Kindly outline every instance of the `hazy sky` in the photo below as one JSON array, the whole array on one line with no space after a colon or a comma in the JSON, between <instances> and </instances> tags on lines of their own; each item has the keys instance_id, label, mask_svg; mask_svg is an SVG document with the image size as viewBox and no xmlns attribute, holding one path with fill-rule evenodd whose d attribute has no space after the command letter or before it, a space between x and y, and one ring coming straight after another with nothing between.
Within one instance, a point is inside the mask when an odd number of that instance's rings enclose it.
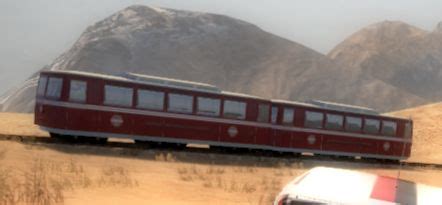
<instances>
[{"instance_id":1,"label":"hazy sky","mask_svg":"<svg viewBox=\"0 0 442 205\"><path fill-rule=\"evenodd\" d=\"M250 22L267 31L299 43L325 54L346 37L363 27L373 23L385 20L400 20L427 30L433 30L437 23L442 21L442 1L438 0L278 0L220 0L216 1L202 0L105 0L98 1L86 0L0 0L0 24L2 28L0 34L0 95L7 89L17 85L31 74L52 61L71 46L87 26L115 12L133 4L143 4L155 6L223 14Z\"/></svg>"}]
</instances>

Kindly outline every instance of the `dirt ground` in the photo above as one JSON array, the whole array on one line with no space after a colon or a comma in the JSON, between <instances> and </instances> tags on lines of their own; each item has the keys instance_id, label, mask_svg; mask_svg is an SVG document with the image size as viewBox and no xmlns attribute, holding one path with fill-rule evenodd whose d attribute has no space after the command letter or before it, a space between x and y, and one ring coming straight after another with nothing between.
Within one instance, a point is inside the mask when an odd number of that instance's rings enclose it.
<instances>
[{"instance_id":1,"label":"dirt ground","mask_svg":"<svg viewBox=\"0 0 442 205\"><path fill-rule=\"evenodd\" d=\"M39 144L0 140L0 198L20 201L47 201L51 204L237 204L269 204L284 185L301 173L315 166L339 167L370 172L390 176L397 176L396 168L375 165L366 165L344 162L301 161L294 159L216 154L196 153L152 149L116 148L82 145L50 144ZM32 115L4 113L0 113L0 134L33 134L43 136L47 135L32 124ZM399 176L404 179L435 186L442 187L442 171L427 169L414 169L404 168ZM439 160L441 149L433 150L434 156L426 156L418 149L424 149L425 145L415 145L412 151L422 155L412 156L419 160L435 158ZM418 126L428 126L420 122L421 118L416 118L415 134L420 134ZM426 137L418 137L416 143L423 139L430 140ZM442 140L435 135L430 135L436 137L432 141ZM25 187L35 187L30 189Z\"/></svg>"}]
</instances>

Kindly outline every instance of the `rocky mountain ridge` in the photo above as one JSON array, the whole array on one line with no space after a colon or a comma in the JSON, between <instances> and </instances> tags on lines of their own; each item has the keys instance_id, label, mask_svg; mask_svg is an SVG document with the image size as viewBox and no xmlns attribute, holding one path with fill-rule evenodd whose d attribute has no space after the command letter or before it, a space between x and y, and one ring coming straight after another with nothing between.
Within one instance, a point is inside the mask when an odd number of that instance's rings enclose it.
<instances>
[{"instance_id":1,"label":"rocky mountain ridge","mask_svg":"<svg viewBox=\"0 0 442 205\"><path fill-rule=\"evenodd\" d=\"M442 34L437 31L442 24L440 22L437 27L432 33L401 22L384 21L367 27L355 33L334 48L328 55L329 58L333 59L342 66L352 70L358 70L366 75L390 84L404 91L429 101L438 101L442 100L442 93L440 89L442 86Z\"/></svg>"},{"instance_id":2,"label":"rocky mountain ridge","mask_svg":"<svg viewBox=\"0 0 442 205\"><path fill-rule=\"evenodd\" d=\"M401 45L408 45L407 42L427 35L425 31L414 27L392 24L393 30L383 33L378 30L388 30L388 23L379 28L367 28L370 35L354 35L339 45L327 56L319 53L298 43L279 37L264 31L252 24L222 15L159 8L136 5L122 10L88 27L73 46L44 69L57 70L79 70L116 75L126 72L131 72L189 80L213 84L225 90L247 93L269 98L277 98L300 101L315 99L325 100L371 107L383 111L404 108L428 102L427 96L410 89L404 89L402 84L388 82L397 76L397 72L387 75L377 76L375 72L360 65L370 64L377 65L389 59L374 60L385 49L394 54L396 49L389 49ZM35 75L22 86L4 98L2 111L32 112L36 82ZM402 38L398 36L392 40L390 36L406 33ZM373 42L365 46L359 42ZM440 51L436 45L433 50Z\"/></svg>"}]
</instances>

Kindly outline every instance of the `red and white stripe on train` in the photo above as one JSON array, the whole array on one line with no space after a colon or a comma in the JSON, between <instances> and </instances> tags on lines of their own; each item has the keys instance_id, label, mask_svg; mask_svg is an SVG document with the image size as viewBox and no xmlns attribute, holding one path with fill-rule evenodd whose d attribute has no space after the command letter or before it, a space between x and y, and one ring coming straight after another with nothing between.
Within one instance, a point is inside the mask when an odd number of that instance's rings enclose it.
<instances>
[{"instance_id":1,"label":"red and white stripe on train","mask_svg":"<svg viewBox=\"0 0 442 205\"><path fill-rule=\"evenodd\" d=\"M318 101L307 103L279 100L271 100L249 95L223 91L212 85L130 73L120 76L111 76L79 71L42 71L40 75L37 91L35 110L35 123L53 135L98 137L105 139L109 137L126 138L143 141L178 143L184 144L195 143L216 146L271 150L282 152L309 153L399 160L409 157L412 143L412 120L394 117L379 114L368 108Z\"/></svg>"}]
</instances>

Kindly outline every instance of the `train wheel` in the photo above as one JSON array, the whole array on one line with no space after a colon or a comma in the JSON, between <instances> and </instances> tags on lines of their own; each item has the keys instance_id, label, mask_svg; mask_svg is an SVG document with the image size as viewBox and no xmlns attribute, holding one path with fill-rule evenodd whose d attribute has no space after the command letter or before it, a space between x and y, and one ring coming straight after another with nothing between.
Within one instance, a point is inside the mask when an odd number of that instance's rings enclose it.
<instances>
[{"instance_id":1,"label":"train wheel","mask_svg":"<svg viewBox=\"0 0 442 205\"><path fill-rule=\"evenodd\" d=\"M142 147L143 148L152 148L153 146L152 147L152 142L139 140L134 140L134 143L138 146Z\"/></svg>"},{"instance_id":2,"label":"train wheel","mask_svg":"<svg viewBox=\"0 0 442 205\"><path fill-rule=\"evenodd\" d=\"M184 150L185 149L187 145L185 144L179 143L175 143L173 146L174 148L180 150Z\"/></svg>"},{"instance_id":3,"label":"train wheel","mask_svg":"<svg viewBox=\"0 0 442 205\"><path fill-rule=\"evenodd\" d=\"M367 162L371 163L375 163L378 162L378 159L369 157L361 157L361 160Z\"/></svg>"},{"instance_id":4,"label":"train wheel","mask_svg":"<svg viewBox=\"0 0 442 205\"><path fill-rule=\"evenodd\" d=\"M400 164L400 160L390 159L385 159L384 162L388 164L400 165L398 164Z\"/></svg>"},{"instance_id":5,"label":"train wheel","mask_svg":"<svg viewBox=\"0 0 442 205\"><path fill-rule=\"evenodd\" d=\"M354 157L348 156L342 156L338 155L340 156L335 156L333 157L340 161L350 161L354 160Z\"/></svg>"},{"instance_id":6,"label":"train wheel","mask_svg":"<svg viewBox=\"0 0 442 205\"><path fill-rule=\"evenodd\" d=\"M76 136L67 135L63 135L54 133L50 133L50 137L57 140L61 142L67 142L72 143L76 141Z\"/></svg>"},{"instance_id":7,"label":"train wheel","mask_svg":"<svg viewBox=\"0 0 442 205\"><path fill-rule=\"evenodd\" d=\"M74 138L75 142L80 143L86 143L90 142L90 138L89 137L81 136L74 136Z\"/></svg>"},{"instance_id":8,"label":"train wheel","mask_svg":"<svg viewBox=\"0 0 442 205\"><path fill-rule=\"evenodd\" d=\"M108 139L108 138L95 137L83 136L77 136L77 142L81 143L94 144L106 144Z\"/></svg>"},{"instance_id":9,"label":"train wheel","mask_svg":"<svg viewBox=\"0 0 442 205\"><path fill-rule=\"evenodd\" d=\"M337 157L339 156L335 156L323 154L316 154L315 152L314 157L316 158L325 160L329 160L333 158L333 157Z\"/></svg>"},{"instance_id":10,"label":"train wheel","mask_svg":"<svg viewBox=\"0 0 442 205\"><path fill-rule=\"evenodd\" d=\"M184 149L186 146L186 144L178 143L162 142L158 142L157 145L159 148L172 149Z\"/></svg>"},{"instance_id":11,"label":"train wheel","mask_svg":"<svg viewBox=\"0 0 442 205\"><path fill-rule=\"evenodd\" d=\"M98 144L106 144L108 140L108 138L96 138Z\"/></svg>"},{"instance_id":12,"label":"train wheel","mask_svg":"<svg viewBox=\"0 0 442 205\"><path fill-rule=\"evenodd\" d=\"M49 133L51 138L58 139L60 138L60 135L55 133L51 133L53 132Z\"/></svg>"},{"instance_id":13,"label":"train wheel","mask_svg":"<svg viewBox=\"0 0 442 205\"><path fill-rule=\"evenodd\" d=\"M212 146L212 145L208 148L215 151L216 152L222 153L226 151L225 147L219 146Z\"/></svg>"},{"instance_id":14,"label":"train wheel","mask_svg":"<svg viewBox=\"0 0 442 205\"><path fill-rule=\"evenodd\" d=\"M294 152L295 153L292 153L295 158L298 158L302 156L302 153L298 153Z\"/></svg>"}]
</instances>

